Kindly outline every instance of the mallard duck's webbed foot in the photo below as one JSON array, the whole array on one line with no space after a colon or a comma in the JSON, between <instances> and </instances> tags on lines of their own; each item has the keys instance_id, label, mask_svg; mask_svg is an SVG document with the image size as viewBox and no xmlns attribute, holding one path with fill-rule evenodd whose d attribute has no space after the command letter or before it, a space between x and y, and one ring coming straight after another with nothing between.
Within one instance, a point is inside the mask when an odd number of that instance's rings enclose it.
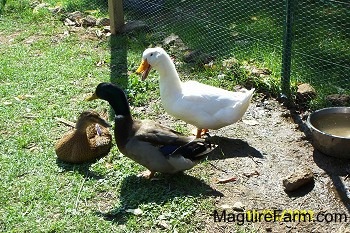
<instances>
[{"instance_id":1,"label":"mallard duck's webbed foot","mask_svg":"<svg viewBox=\"0 0 350 233\"><path fill-rule=\"evenodd\" d=\"M202 138L202 136L207 135L209 131L208 129L197 129L196 139L197 138Z\"/></svg>"},{"instance_id":2,"label":"mallard duck's webbed foot","mask_svg":"<svg viewBox=\"0 0 350 233\"><path fill-rule=\"evenodd\" d=\"M141 177L147 179L152 179L154 177L155 173L154 171L147 170L137 175L139 177Z\"/></svg>"}]
</instances>

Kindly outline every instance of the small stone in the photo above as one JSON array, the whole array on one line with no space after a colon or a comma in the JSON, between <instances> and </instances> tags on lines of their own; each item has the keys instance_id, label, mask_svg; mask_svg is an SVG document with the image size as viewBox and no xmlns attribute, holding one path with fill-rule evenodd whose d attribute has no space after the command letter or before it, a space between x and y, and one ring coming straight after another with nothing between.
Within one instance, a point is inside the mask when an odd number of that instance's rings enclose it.
<instances>
[{"instance_id":1,"label":"small stone","mask_svg":"<svg viewBox=\"0 0 350 233\"><path fill-rule=\"evenodd\" d=\"M226 75L224 74L220 74L216 77L219 79L224 79Z\"/></svg>"},{"instance_id":2,"label":"small stone","mask_svg":"<svg viewBox=\"0 0 350 233\"><path fill-rule=\"evenodd\" d=\"M170 229L170 227L168 223L164 220L161 220L157 222L157 226L161 229L163 230Z\"/></svg>"},{"instance_id":3,"label":"small stone","mask_svg":"<svg viewBox=\"0 0 350 233\"><path fill-rule=\"evenodd\" d=\"M233 66L238 64L238 63L237 59L233 58L229 58L229 59L224 60L222 64L223 66L228 68L233 67Z\"/></svg>"},{"instance_id":4,"label":"small stone","mask_svg":"<svg viewBox=\"0 0 350 233\"><path fill-rule=\"evenodd\" d=\"M101 30L96 30L95 33L96 35L100 40L103 36L103 34Z\"/></svg>"},{"instance_id":5,"label":"small stone","mask_svg":"<svg viewBox=\"0 0 350 233\"><path fill-rule=\"evenodd\" d=\"M283 180L283 186L285 187L285 191L294 191L303 186L313 181L314 178L313 173L310 169L299 168Z\"/></svg>"},{"instance_id":6,"label":"small stone","mask_svg":"<svg viewBox=\"0 0 350 233\"><path fill-rule=\"evenodd\" d=\"M231 206L227 204L224 204L219 207L224 210L231 209L232 207Z\"/></svg>"},{"instance_id":7,"label":"small stone","mask_svg":"<svg viewBox=\"0 0 350 233\"><path fill-rule=\"evenodd\" d=\"M62 8L63 7L57 6L55 7L50 7L48 8L51 13L53 14L57 14L63 11Z\"/></svg>"},{"instance_id":8,"label":"small stone","mask_svg":"<svg viewBox=\"0 0 350 233\"><path fill-rule=\"evenodd\" d=\"M67 18L74 22L78 22L79 21L83 18L83 14L79 11L74 11L76 12L69 13L67 16Z\"/></svg>"},{"instance_id":9,"label":"small stone","mask_svg":"<svg viewBox=\"0 0 350 233\"><path fill-rule=\"evenodd\" d=\"M186 53L185 54L183 58L184 62L189 63L194 63L207 64L214 60L214 57L210 56L211 55L206 54L199 50L193 50L195 51L190 51Z\"/></svg>"},{"instance_id":10,"label":"small stone","mask_svg":"<svg viewBox=\"0 0 350 233\"><path fill-rule=\"evenodd\" d=\"M104 34L105 33L109 33L111 30L110 31L110 26L104 26L103 29Z\"/></svg>"},{"instance_id":11,"label":"small stone","mask_svg":"<svg viewBox=\"0 0 350 233\"><path fill-rule=\"evenodd\" d=\"M75 26L76 25L75 22L74 22L68 18L67 17L64 21L64 24L67 26Z\"/></svg>"},{"instance_id":12,"label":"small stone","mask_svg":"<svg viewBox=\"0 0 350 233\"><path fill-rule=\"evenodd\" d=\"M131 213L137 216L140 215L144 214L142 213L144 212L140 209L138 208L136 209L129 209L125 210L126 212Z\"/></svg>"},{"instance_id":13,"label":"small stone","mask_svg":"<svg viewBox=\"0 0 350 233\"><path fill-rule=\"evenodd\" d=\"M242 202L238 202L240 201L236 202L235 202L233 206L233 210L238 211L244 211L244 204L243 206Z\"/></svg>"},{"instance_id":14,"label":"small stone","mask_svg":"<svg viewBox=\"0 0 350 233\"><path fill-rule=\"evenodd\" d=\"M110 26L110 19L105 17L106 18L101 18L97 19L96 24L96 26L101 26L99 27L106 26Z\"/></svg>"},{"instance_id":15,"label":"small stone","mask_svg":"<svg viewBox=\"0 0 350 233\"><path fill-rule=\"evenodd\" d=\"M330 102L333 106L345 106L350 103L350 95L342 94L332 94L327 96L326 95L326 100Z\"/></svg>"},{"instance_id":16,"label":"small stone","mask_svg":"<svg viewBox=\"0 0 350 233\"><path fill-rule=\"evenodd\" d=\"M247 125L254 126L259 124L259 122L253 119L251 120L243 120L241 121Z\"/></svg>"},{"instance_id":17,"label":"small stone","mask_svg":"<svg viewBox=\"0 0 350 233\"><path fill-rule=\"evenodd\" d=\"M175 40L179 40L179 36L176 35L172 33L170 36L166 37L163 41L163 45L166 45L173 44L177 41Z\"/></svg>"},{"instance_id":18,"label":"small stone","mask_svg":"<svg viewBox=\"0 0 350 233\"><path fill-rule=\"evenodd\" d=\"M310 100L316 97L316 92L314 88L309 84L307 83L305 83L300 85L299 84L296 95L298 100L301 101L305 102Z\"/></svg>"},{"instance_id":19,"label":"small stone","mask_svg":"<svg viewBox=\"0 0 350 233\"><path fill-rule=\"evenodd\" d=\"M136 20L137 21L130 21L126 23L123 27L121 31L123 33L129 33L133 31L146 30L150 29L149 28L147 24L145 22Z\"/></svg>"},{"instance_id":20,"label":"small stone","mask_svg":"<svg viewBox=\"0 0 350 233\"><path fill-rule=\"evenodd\" d=\"M96 20L97 22L96 18L95 18L92 16L88 16L82 19L82 26L87 27L92 27L96 25Z\"/></svg>"}]
</instances>

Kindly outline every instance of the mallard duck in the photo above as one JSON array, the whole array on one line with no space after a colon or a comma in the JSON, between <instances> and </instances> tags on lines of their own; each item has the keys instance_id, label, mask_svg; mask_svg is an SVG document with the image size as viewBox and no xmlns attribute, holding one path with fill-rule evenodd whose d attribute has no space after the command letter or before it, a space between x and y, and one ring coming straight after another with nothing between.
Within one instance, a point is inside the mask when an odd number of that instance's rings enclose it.
<instances>
[{"instance_id":1,"label":"mallard duck","mask_svg":"<svg viewBox=\"0 0 350 233\"><path fill-rule=\"evenodd\" d=\"M55 147L55 152L59 159L65 162L71 163L75 163L94 162L99 159L108 154L111 148L112 144L112 137L107 127L111 127L111 125L96 112L92 111L83 111L80 115L76 123L76 127L71 131L65 134L61 139L56 142Z\"/></svg>"},{"instance_id":2,"label":"mallard duck","mask_svg":"<svg viewBox=\"0 0 350 233\"><path fill-rule=\"evenodd\" d=\"M182 135L182 134L150 120L137 120L132 117L128 101L126 96L122 89L111 83L100 83L97 87L95 91L91 96L86 98L86 100L102 99L108 101L115 113L115 140L120 152L129 158L149 169L142 175L146 178L152 178L155 172L167 173L171 174L190 169L194 166L201 160L211 151L215 148L211 143L203 139L196 139Z\"/></svg>"},{"instance_id":3,"label":"mallard duck","mask_svg":"<svg viewBox=\"0 0 350 233\"><path fill-rule=\"evenodd\" d=\"M254 89L237 92L228 91L223 89L207 85L194 81L181 82L173 62L168 54L161 48L149 48L144 51L142 58L142 62L136 72L142 74L142 80L146 79L150 70L152 67L159 72L160 79L159 83L161 100L163 106L167 113L173 116L197 127L197 138L201 137L202 133L208 132L208 129L218 129L236 122L242 118L248 107L254 93Z\"/></svg>"}]
</instances>

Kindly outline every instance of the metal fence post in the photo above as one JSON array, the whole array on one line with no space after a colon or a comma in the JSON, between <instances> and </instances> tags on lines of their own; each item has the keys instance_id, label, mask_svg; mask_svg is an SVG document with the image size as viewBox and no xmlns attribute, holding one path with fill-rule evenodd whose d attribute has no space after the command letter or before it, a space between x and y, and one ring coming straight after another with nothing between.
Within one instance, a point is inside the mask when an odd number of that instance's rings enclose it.
<instances>
[{"instance_id":1,"label":"metal fence post","mask_svg":"<svg viewBox=\"0 0 350 233\"><path fill-rule=\"evenodd\" d=\"M108 8L110 20L110 26L111 34L114 35L118 32L120 31L124 24L124 19L123 4L123 0L108 0Z\"/></svg>"},{"instance_id":2,"label":"metal fence post","mask_svg":"<svg viewBox=\"0 0 350 233\"><path fill-rule=\"evenodd\" d=\"M283 45L282 66L282 71L281 84L282 94L286 96L289 102L291 99L291 94L290 79L291 69L292 47L293 31L292 33L293 21L294 5L294 0L286 0L285 11L284 33L283 38Z\"/></svg>"}]
</instances>

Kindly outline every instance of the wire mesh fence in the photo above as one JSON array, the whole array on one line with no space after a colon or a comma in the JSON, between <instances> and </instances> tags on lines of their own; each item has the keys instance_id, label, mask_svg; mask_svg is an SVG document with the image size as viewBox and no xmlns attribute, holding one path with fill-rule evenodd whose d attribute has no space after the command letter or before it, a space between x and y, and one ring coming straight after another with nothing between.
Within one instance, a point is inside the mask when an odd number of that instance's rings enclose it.
<instances>
[{"instance_id":1,"label":"wire mesh fence","mask_svg":"<svg viewBox=\"0 0 350 233\"><path fill-rule=\"evenodd\" d=\"M296 1L294 8L294 28L292 56L292 76L294 81L299 82L309 82L316 90L317 94L321 97L321 101L326 99L329 94L349 94L350 86L350 13L350 3L339 1L318 1L310 0L308 1Z\"/></svg>"},{"instance_id":2,"label":"wire mesh fence","mask_svg":"<svg viewBox=\"0 0 350 233\"><path fill-rule=\"evenodd\" d=\"M282 64L283 53L291 59L291 80L284 80L295 94L297 84L304 83L310 83L316 91L310 95L318 96L313 100L316 105L331 105L326 97L331 94L350 94L350 4L344 0L335 1L331 0L306 0L300 1L292 0L286 1L274 0L196 1L184 0L180 1L170 0L124 0L124 12L126 20L141 20L147 23L153 32L163 33L164 38L171 33L177 34L188 47L194 50L198 49L218 59L233 57L241 61L250 61L261 67L267 67L271 72L271 76L279 81L282 73L282 68L287 69ZM291 49L284 49L283 37L285 32L287 14L291 14L292 23L290 33L285 35L291 40ZM286 8L288 1L291 5L289 9ZM348 100L344 105L350 104Z\"/></svg>"}]
</instances>

